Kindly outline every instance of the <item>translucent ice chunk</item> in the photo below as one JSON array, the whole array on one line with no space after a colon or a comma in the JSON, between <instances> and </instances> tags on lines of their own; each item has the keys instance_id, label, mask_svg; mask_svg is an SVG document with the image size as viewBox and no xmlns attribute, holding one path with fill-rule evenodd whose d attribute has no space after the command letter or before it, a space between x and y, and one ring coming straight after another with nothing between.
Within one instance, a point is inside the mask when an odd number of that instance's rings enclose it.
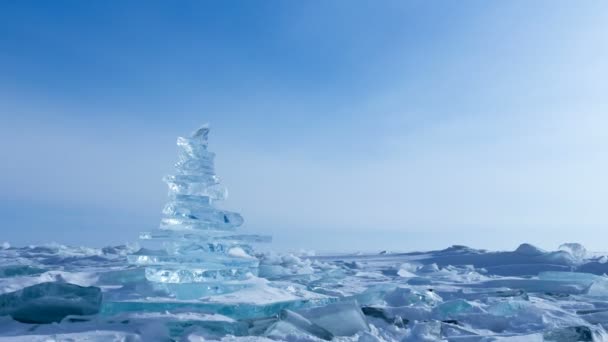
<instances>
[{"instance_id":1,"label":"translucent ice chunk","mask_svg":"<svg viewBox=\"0 0 608 342\"><path fill-rule=\"evenodd\" d=\"M217 314L194 312L190 310L177 310L172 312L146 312L126 313L110 318L109 321L119 321L123 325L127 325L132 332L134 330L140 332L143 341L184 341L183 336L194 333L206 339L216 340L228 335L242 336L248 334L248 326L247 322L234 320L228 317ZM97 319L93 327L97 328L104 319Z\"/></svg>"},{"instance_id":2,"label":"translucent ice chunk","mask_svg":"<svg viewBox=\"0 0 608 342\"><path fill-rule=\"evenodd\" d=\"M442 340L441 335L441 322L435 321L429 322L417 322L412 328L409 335L402 341L406 342L433 342Z\"/></svg>"},{"instance_id":3,"label":"translucent ice chunk","mask_svg":"<svg viewBox=\"0 0 608 342\"><path fill-rule=\"evenodd\" d=\"M265 332L269 331L269 327L278 321L278 317L275 316L271 317L267 317L255 319L250 319L244 320L248 325L248 333L251 335L255 335L257 336L264 335Z\"/></svg>"},{"instance_id":4,"label":"translucent ice chunk","mask_svg":"<svg viewBox=\"0 0 608 342\"><path fill-rule=\"evenodd\" d=\"M588 286L586 293L591 296L604 297L604 296L608 297L608 277L595 275L593 274L578 272L543 272L538 275L539 279L550 280L580 284L584 286Z\"/></svg>"},{"instance_id":5,"label":"translucent ice chunk","mask_svg":"<svg viewBox=\"0 0 608 342\"><path fill-rule=\"evenodd\" d=\"M129 268L131 269L112 270L105 272L99 274L98 284L110 285L108 284L119 285L125 285L131 283L139 283L145 281L145 270L141 268Z\"/></svg>"},{"instance_id":6,"label":"translucent ice chunk","mask_svg":"<svg viewBox=\"0 0 608 342\"><path fill-rule=\"evenodd\" d=\"M602 279L604 280L595 281L591 284L587 291L587 295L595 297L608 297L608 280Z\"/></svg>"},{"instance_id":7,"label":"translucent ice chunk","mask_svg":"<svg viewBox=\"0 0 608 342\"><path fill-rule=\"evenodd\" d=\"M48 282L38 284L24 288L18 291L7 293L0 295L0 315L9 315L18 321L28 323L46 323L57 322L69 315L90 315L99 312L102 297L100 288L94 287L83 287L68 283Z\"/></svg>"},{"instance_id":8,"label":"translucent ice chunk","mask_svg":"<svg viewBox=\"0 0 608 342\"><path fill-rule=\"evenodd\" d=\"M534 307L529 302L520 300L510 300L496 303L491 306L486 310L493 315L502 316L512 316L517 314L521 311L524 311L529 308Z\"/></svg>"},{"instance_id":9,"label":"translucent ice chunk","mask_svg":"<svg viewBox=\"0 0 608 342\"><path fill-rule=\"evenodd\" d=\"M300 313L312 322L330 332L336 336L351 336L359 332L370 330L364 315L356 301L350 302L335 303L326 306L309 309Z\"/></svg>"},{"instance_id":10,"label":"translucent ice chunk","mask_svg":"<svg viewBox=\"0 0 608 342\"><path fill-rule=\"evenodd\" d=\"M197 207L187 208L176 206L172 202L162 210L166 216L161 219L160 229L171 230L234 230L243 223L243 219L240 214L226 211L219 210L209 207Z\"/></svg>"},{"instance_id":11,"label":"translucent ice chunk","mask_svg":"<svg viewBox=\"0 0 608 342\"><path fill-rule=\"evenodd\" d=\"M250 263L254 261L253 252L252 248L248 245L236 242L218 241L207 242L203 241L187 242L180 241L178 242L168 242L164 244L166 255L158 255L158 257L163 257L163 261L159 258L159 262L176 262L174 261L169 261L165 258L179 258L181 263L204 262L205 260L211 262L230 262L230 260L235 259L235 264ZM255 262L258 262L256 258Z\"/></svg>"},{"instance_id":12,"label":"translucent ice chunk","mask_svg":"<svg viewBox=\"0 0 608 342\"><path fill-rule=\"evenodd\" d=\"M551 330L544 333L543 336L546 341L561 342L578 341L582 342L587 341L594 341L594 333L590 327L584 326L577 326L573 327L560 328Z\"/></svg>"},{"instance_id":13,"label":"translucent ice chunk","mask_svg":"<svg viewBox=\"0 0 608 342\"><path fill-rule=\"evenodd\" d=\"M397 315L396 315L386 308L369 306L362 307L362 311L366 316L380 319L389 324L395 325L400 328L405 328L405 326L409 321L409 320Z\"/></svg>"},{"instance_id":14,"label":"translucent ice chunk","mask_svg":"<svg viewBox=\"0 0 608 342\"><path fill-rule=\"evenodd\" d=\"M296 326L290 322L282 320L279 320L271 325L264 333L264 336L269 337L275 340L283 341L296 340L294 341L302 340L304 341L309 340L308 336L309 334L301 330Z\"/></svg>"},{"instance_id":15,"label":"translucent ice chunk","mask_svg":"<svg viewBox=\"0 0 608 342\"><path fill-rule=\"evenodd\" d=\"M408 288L398 287L391 292L387 293L384 299L388 305L396 307L405 306L415 306L424 305L433 306L442 301L441 297L433 291L428 290L424 291L419 291Z\"/></svg>"},{"instance_id":16,"label":"translucent ice chunk","mask_svg":"<svg viewBox=\"0 0 608 342\"><path fill-rule=\"evenodd\" d=\"M5 278L19 276L28 275L32 275L41 274L47 270L41 268L27 265L8 265L6 266L0 266L0 278Z\"/></svg>"},{"instance_id":17,"label":"translucent ice chunk","mask_svg":"<svg viewBox=\"0 0 608 342\"><path fill-rule=\"evenodd\" d=\"M184 283L196 283L211 282L215 283L221 281L241 279L247 279L249 275L256 271L255 267L245 268L241 266L233 268L227 268L216 266L215 269L208 269L200 268L197 266L193 265L189 267L155 266L146 267L145 276L149 281L164 283L171 283L175 284Z\"/></svg>"},{"instance_id":18,"label":"translucent ice chunk","mask_svg":"<svg viewBox=\"0 0 608 342\"><path fill-rule=\"evenodd\" d=\"M211 179L192 176L173 175L162 178L167 184L171 192L177 195L186 195L205 196L213 200L223 200L227 198L228 194L227 189L217 183L217 178L212 177Z\"/></svg>"},{"instance_id":19,"label":"translucent ice chunk","mask_svg":"<svg viewBox=\"0 0 608 342\"><path fill-rule=\"evenodd\" d=\"M393 284L376 284L365 289L364 291L353 296L357 301L359 303L363 305L371 305L384 304L386 295L394 291L398 287Z\"/></svg>"},{"instance_id":20,"label":"translucent ice chunk","mask_svg":"<svg viewBox=\"0 0 608 342\"><path fill-rule=\"evenodd\" d=\"M423 273L427 273L438 272L439 270L439 268L437 264L436 263L432 263L430 264L424 265L419 268L418 271L418 272Z\"/></svg>"},{"instance_id":21,"label":"translucent ice chunk","mask_svg":"<svg viewBox=\"0 0 608 342\"><path fill-rule=\"evenodd\" d=\"M416 274L414 273L416 270L415 266L414 266L410 264L406 263L401 265L397 271L397 275L404 278L411 278L416 277Z\"/></svg>"},{"instance_id":22,"label":"translucent ice chunk","mask_svg":"<svg viewBox=\"0 0 608 342\"><path fill-rule=\"evenodd\" d=\"M307 319L300 315L292 311L288 310L282 310L278 317L283 321L288 322L299 329L319 338L326 340L330 340L333 338L333 334L325 329L313 323Z\"/></svg>"},{"instance_id":23,"label":"translucent ice chunk","mask_svg":"<svg viewBox=\"0 0 608 342\"><path fill-rule=\"evenodd\" d=\"M443 320L456 318L462 314L475 313L479 313L484 312L479 307L472 304L468 301L463 299L454 299L456 300L447 301L438 305L438 306L433 309L433 315L439 319Z\"/></svg>"},{"instance_id":24,"label":"translucent ice chunk","mask_svg":"<svg viewBox=\"0 0 608 342\"><path fill-rule=\"evenodd\" d=\"M174 240L194 240L203 242L212 241L220 241L231 244L242 243L268 243L272 241L272 237L270 236L253 234L235 234L234 232L218 231L211 230L203 231L185 231L163 230L157 230L159 231L145 232L140 233L140 239L145 240L165 240L169 241Z\"/></svg>"},{"instance_id":25,"label":"translucent ice chunk","mask_svg":"<svg viewBox=\"0 0 608 342\"><path fill-rule=\"evenodd\" d=\"M193 267L199 270L210 271L225 269L230 269L238 267L246 268L253 267L257 267L258 263L257 259L247 258L230 258L225 256L212 254L213 253L201 253L201 255L182 256L178 255L142 255L132 256L129 258L132 263L143 265L156 265L165 268L171 267L181 269L185 267Z\"/></svg>"}]
</instances>

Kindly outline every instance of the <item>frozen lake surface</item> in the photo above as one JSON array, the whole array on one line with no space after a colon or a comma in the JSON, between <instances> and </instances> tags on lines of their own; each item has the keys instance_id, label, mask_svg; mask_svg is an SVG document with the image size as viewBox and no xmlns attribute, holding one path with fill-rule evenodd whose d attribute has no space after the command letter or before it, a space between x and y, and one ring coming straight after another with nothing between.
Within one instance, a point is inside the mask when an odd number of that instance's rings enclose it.
<instances>
[{"instance_id":1,"label":"frozen lake surface","mask_svg":"<svg viewBox=\"0 0 608 342\"><path fill-rule=\"evenodd\" d=\"M152 282L146 278L145 268L128 262L127 257L135 252L136 248L122 246L99 249L58 245L11 247L6 243L0 250L0 341L201 341L205 340L246 341L284 340L303 341L608 341L603 325L608 323L608 258L600 253L590 254L579 244L565 244L555 251L545 251L525 243L514 251L494 252L458 246L432 252L325 255L256 254L259 264L259 276L250 275L235 283L232 290L213 294L202 283L180 288L177 295L172 283Z\"/></svg>"}]
</instances>

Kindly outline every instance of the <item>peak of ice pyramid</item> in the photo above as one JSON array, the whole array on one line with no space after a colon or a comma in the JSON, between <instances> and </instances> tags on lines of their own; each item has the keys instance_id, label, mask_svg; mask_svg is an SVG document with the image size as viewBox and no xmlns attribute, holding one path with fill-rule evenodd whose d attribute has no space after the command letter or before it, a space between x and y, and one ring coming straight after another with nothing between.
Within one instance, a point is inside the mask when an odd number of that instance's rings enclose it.
<instances>
[{"instance_id":1,"label":"peak of ice pyramid","mask_svg":"<svg viewBox=\"0 0 608 342\"><path fill-rule=\"evenodd\" d=\"M208 124L204 124L191 135L193 139L197 139L199 140L206 145L208 140L208 136L210 129Z\"/></svg>"}]
</instances>

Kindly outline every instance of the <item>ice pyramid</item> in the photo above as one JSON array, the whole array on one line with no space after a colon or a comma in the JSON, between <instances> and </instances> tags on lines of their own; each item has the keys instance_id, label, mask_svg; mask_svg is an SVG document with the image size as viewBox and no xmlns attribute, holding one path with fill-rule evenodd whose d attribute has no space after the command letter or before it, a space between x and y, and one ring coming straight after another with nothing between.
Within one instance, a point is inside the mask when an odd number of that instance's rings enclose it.
<instances>
[{"instance_id":1,"label":"ice pyramid","mask_svg":"<svg viewBox=\"0 0 608 342\"><path fill-rule=\"evenodd\" d=\"M207 150L209 127L203 126L187 138L177 138L179 157L175 166L176 172L164 178L169 188L169 198L163 210L160 226L155 230L141 234L140 238L144 247L127 256L129 263L134 265L115 277L121 285L120 290L109 290L105 292L101 315L114 315L129 312L158 312L192 310L217 313L236 319L248 319L274 316L284 309L295 309L321 305L334 301L334 297L310 291L290 282L272 281L257 277L260 260L254 255L252 245L261 242L271 242L268 236L240 234L236 230L244 222L240 214L224 210L215 205L227 197L227 192L220 184L214 170L214 154Z\"/></svg>"},{"instance_id":2,"label":"ice pyramid","mask_svg":"<svg viewBox=\"0 0 608 342\"><path fill-rule=\"evenodd\" d=\"M177 140L179 161L175 164L175 174L164 177L169 189L168 200L162 211L162 218L159 228L139 235L144 246L155 246L143 248L129 256L129 261L134 264L145 267L145 276L148 281L158 284L163 284L179 297L179 289L191 284L190 288L197 288L196 296L229 292L238 287L238 281L257 274L259 261L253 254L251 243L262 242L270 242L271 238L267 236L238 234L235 230L244 223L241 214L220 209L215 204L227 197L227 191L221 184L214 170L214 153L207 150L209 127L205 125L188 137L179 137Z\"/></svg>"}]
</instances>

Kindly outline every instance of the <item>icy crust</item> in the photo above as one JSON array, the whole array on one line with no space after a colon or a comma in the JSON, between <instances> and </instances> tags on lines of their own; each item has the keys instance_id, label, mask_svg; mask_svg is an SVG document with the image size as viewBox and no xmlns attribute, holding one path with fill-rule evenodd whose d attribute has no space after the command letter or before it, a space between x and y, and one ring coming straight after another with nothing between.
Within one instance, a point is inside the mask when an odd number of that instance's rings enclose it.
<instances>
[{"instance_id":1,"label":"icy crust","mask_svg":"<svg viewBox=\"0 0 608 342\"><path fill-rule=\"evenodd\" d=\"M608 323L608 278L602 272L605 256L584 251L580 245L570 244L555 251L545 251L526 244L511 252L493 252L460 246L424 253L392 253L313 256L271 253L252 256L259 264L261 278L249 274L240 280L224 280L221 285L231 291L221 291L209 283L186 283L154 282L147 279L147 267L129 264L128 259L138 248L122 246L99 249L53 245L17 248L8 246L0 250L0 341L206 341L210 340L229 341L602 341L608 341L604 328ZM496 266L511 270L507 277L496 273ZM568 270L555 270L555 260Z\"/></svg>"}]
</instances>

